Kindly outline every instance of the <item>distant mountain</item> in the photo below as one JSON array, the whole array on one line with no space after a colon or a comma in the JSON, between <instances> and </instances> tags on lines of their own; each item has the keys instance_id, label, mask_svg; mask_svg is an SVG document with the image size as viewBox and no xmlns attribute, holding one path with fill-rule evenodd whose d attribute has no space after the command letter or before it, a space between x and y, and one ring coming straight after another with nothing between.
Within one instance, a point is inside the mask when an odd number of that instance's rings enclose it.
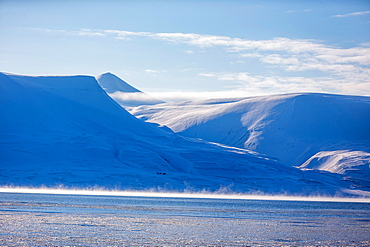
<instances>
[{"instance_id":1,"label":"distant mountain","mask_svg":"<svg viewBox=\"0 0 370 247\"><path fill-rule=\"evenodd\" d=\"M224 100L226 99L161 104L157 106L143 106L132 109L131 113L141 119L167 126L176 132L185 136L198 138L231 146L252 150L270 156L275 157L287 165L299 167L304 170L315 169L341 174L344 180L354 182L356 187L370 189L370 97L306 93L308 94L292 94Z\"/></svg>"},{"instance_id":2,"label":"distant mountain","mask_svg":"<svg viewBox=\"0 0 370 247\"><path fill-rule=\"evenodd\" d=\"M44 77L31 77L0 73L0 185L31 186L51 186L62 185L76 187L101 186L118 189L132 189L203 190L215 191L221 188L239 192L283 193L307 195L311 194L344 195L359 193L350 189L351 183L341 180L341 176L322 171L302 170L287 166L275 160L244 149L229 147L200 140L186 138L137 119L112 100L98 84L94 77L86 76Z\"/></svg>"},{"instance_id":3,"label":"distant mountain","mask_svg":"<svg viewBox=\"0 0 370 247\"><path fill-rule=\"evenodd\" d=\"M165 102L156 99L144 93L130 85L115 75L108 72L100 75L96 77L97 80L101 87L116 101L121 105L125 107L129 106L128 107L144 105L150 105L157 104Z\"/></svg>"}]
</instances>

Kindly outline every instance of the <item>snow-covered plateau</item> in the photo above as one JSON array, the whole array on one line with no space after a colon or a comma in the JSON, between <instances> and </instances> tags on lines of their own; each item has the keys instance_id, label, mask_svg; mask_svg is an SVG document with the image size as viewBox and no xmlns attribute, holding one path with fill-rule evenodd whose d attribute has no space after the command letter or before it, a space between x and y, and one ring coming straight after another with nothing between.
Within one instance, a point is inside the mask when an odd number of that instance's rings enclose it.
<instances>
[{"instance_id":1,"label":"snow-covered plateau","mask_svg":"<svg viewBox=\"0 0 370 247\"><path fill-rule=\"evenodd\" d=\"M186 191L217 191L251 193L348 196L353 195L369 195L370 97L315 94L296 94L237 99L174 103L166 103L130 108L132 115L111 98L112 91L109 87L117 86L117 82L109 84L109 80L102 89L102 76L98 77L99 82L93 76L40 76L34 77L0 73L0 186L63 186L78 188L97 186L115 189L146 189ZM151 122L144 122L133 115ZM108 73L108 79L116 77ZM119 86L121 94L126 90ZM118 84L126 82L119 80Z\"/></svg>"}]
</instances>

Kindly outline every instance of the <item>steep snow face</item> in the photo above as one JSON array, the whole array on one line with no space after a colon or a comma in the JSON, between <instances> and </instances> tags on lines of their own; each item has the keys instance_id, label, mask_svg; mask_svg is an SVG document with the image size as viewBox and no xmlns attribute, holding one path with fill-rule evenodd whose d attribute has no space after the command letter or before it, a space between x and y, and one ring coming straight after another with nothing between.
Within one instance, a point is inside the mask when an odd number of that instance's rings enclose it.
<instances>
[{"instance_id":1,"label":"steep snow face","mask_svg":"<svg viewBox=\"0 0 370 247\"><path fill-rule=\"evenodd\" d=\"M320 94L288 94L282 95L224 100L213 100L163 104L155 106L144 106L133 109L129 112L142 119L168 126L174 131L190 137L195 137L236 147L245 148L277 158L283 162L292 166L300 166L312 157L314 159L315 155L322 151L329 152L339 150L370 152L370 97ZM364 159L365 167L369 165L368 159ZM323 169L332 172L337 169ZM356 153L348 153L352 157ZM337 162L335 166L341 166Z\"/></svg>"},{"instance_id":2,"label":"steep snow face","mask_svg":"<svg viewBox=\"0 0 370 247\"><path fill-rule=\"evenodd\" d=\"M101 87L116 101L123 107L128 107L144 105L149 105L163 103L165 102L156 99L148 95L133 87L115 75L108 72L100 75L96 77L97 80Z\"/></svg>"},{"instance_id":3,"label":"steep snow face","mask_svg":"<svg viewBox=\"0 0 370 247\"><path fill-rule=\"evenodd\" d=\"M1 185L62 185L82 187L97 185L120 189L128 188L133 189L157 188L183 190L206 190L214 191L222 187L231 186L231 190L242 192L252 192L306 194L337 194L352 184L341 180L340 176L318 171L304 171L287 166L272 159L244 149L230 147L182 137L137 119L131 115L110 98L102 89L93 77L85 76L57 77L32 77L0 74L0 155ZM349 189L344 193L352 193Z\"/></svg>"}]
</instances>

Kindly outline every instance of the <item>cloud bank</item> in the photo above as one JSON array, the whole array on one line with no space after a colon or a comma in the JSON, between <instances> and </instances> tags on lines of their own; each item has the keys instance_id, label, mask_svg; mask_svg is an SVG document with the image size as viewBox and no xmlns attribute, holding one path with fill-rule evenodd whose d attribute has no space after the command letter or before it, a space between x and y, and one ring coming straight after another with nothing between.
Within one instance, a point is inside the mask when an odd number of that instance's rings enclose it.
<instances>
[{"instance_id":1,"label":"cloud bank","mask_svg":"<svg viewBox=\"0 0 370 247\"><path fill-rule=\"evenodd\" d=\"M280 70L284 75L269 76L263 75L254 75L249 71L242 72L226 71L211 71L196 75L213 79L239 83L242 92L264 94L268 92L281 93L292 92L326 92L348 94L370 95L370 43L360 44L354 47L346 48L328 45L316 40L304 39L292 39L280 37L267 40L252 40L223 36L188 33L170 33L136 32L117 30L96 30L85 29L78 31L54 30L44 30L54 33L58 32L65 35L108 37L124 41L130 40L134 38L142 38L158 40L173 44L182 44L203 49L207 52L207 48L218 47L233 56L237 55L241 59L253 59L268 68ZM335 17L343 17L370 14L370 11L364 11L334 16ZM146 69L146 73L158 74L164 72ZM321 77L308 76L311 72L322 73ZM298 72L306 72L307 76L295 76ZM296 74L289 77L289 73Z\"/></svg>"}]
</instances>

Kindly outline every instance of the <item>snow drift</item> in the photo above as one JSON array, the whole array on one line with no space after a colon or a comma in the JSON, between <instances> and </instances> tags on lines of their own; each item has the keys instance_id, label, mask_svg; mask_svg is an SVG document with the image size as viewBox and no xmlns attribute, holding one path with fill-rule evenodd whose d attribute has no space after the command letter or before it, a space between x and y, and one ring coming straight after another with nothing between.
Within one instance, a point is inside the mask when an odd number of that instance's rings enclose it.
<instances>
[{"instance_id":1,"label":"snow drift","mask_svg":"<svg viewBox=\"0 0 370 247\"><path fill-rule=\"evenodd\" d=\"M96 77L97 80L101 87L119 104L124 107L128 107L144 105L151 105L155 104L164 103L164 102L156 99L146 94L130 85L129 84L113 74L108 72L100 75Z\"/></svg>"}]
</instances>

